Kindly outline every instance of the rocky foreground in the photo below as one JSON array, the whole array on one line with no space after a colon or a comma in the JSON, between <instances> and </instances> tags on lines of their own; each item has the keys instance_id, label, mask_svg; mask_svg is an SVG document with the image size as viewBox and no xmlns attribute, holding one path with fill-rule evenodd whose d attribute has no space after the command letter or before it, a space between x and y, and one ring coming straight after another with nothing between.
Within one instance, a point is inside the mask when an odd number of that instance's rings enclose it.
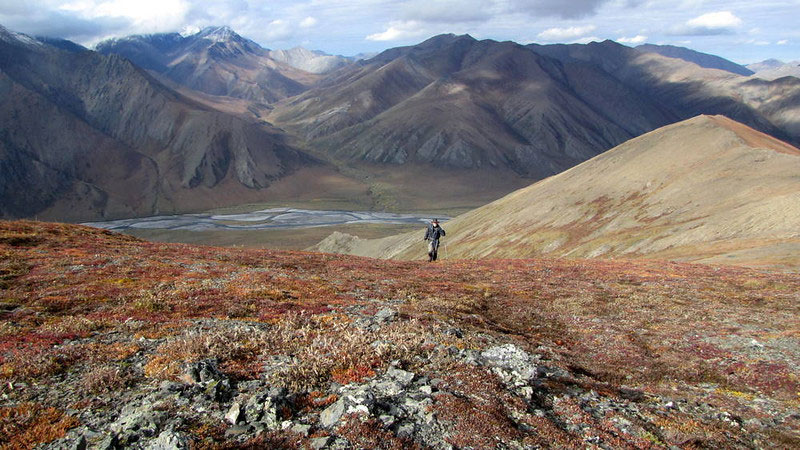
<instances>
[{"instance_id":1,"label":"rocky foreground","mask_svg":"<svg viewBox=\"0 0 800 450\"><path fill-rule=\"evenodd\" d=\"M797 448L800 444L800 278L797 274L649 261L549 260L499 260L443 262L397 262L298 252L277 252L156 244L86 227L28 222L0 222L0 448L370 448Z\"/></svg>"}]
</instances>

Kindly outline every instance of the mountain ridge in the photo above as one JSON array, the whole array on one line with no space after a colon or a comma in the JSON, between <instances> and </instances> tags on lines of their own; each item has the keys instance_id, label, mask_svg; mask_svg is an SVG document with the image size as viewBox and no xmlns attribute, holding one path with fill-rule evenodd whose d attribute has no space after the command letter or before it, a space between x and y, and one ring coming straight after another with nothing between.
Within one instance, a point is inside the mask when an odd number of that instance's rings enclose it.
<instances>
[{"instance_id":1,"label":"mountain ridge","mask_svg":"<svg viewBox=\"0 0 800 450\"><path fill-rule=\"evenodd\" d=\"M20 40L7 36L0 43L0 75L4 89L0 99L0 112L7 127L1 135L4 177L2 178L3 217L33 216L70 218L77 220L106 217L127 217L215 204L214 198L231 194L200 192L224 185L246 198L253 195L274 181L313 161L286 144L281 134L264 126L221 113L187 98L164 86L147 73L120 56L106 56L93 52L74 53L34 40Z\"/></svg>"},{"instance_id":2,"label":"mountain ridge","mask_svg":"<svg viewBox=\"0 0 800 450\"><path fill-rule=\"evenodd\" d=\"M657 53L663 56L682 59L686 61L694 63L702 67L723 70L740 75L747 76L753 75L755 72L746 66L738 64L718 56L696 51L688 48L669 45L644 44L634 47L640 51Z\"/></svg>"},{"instance_id":3,"label":"mountain ridge","mask_svg":"<svg viewBox=\"0 0 800 450\"><path fill-rule=\"evenodd\" d=\"M266 104L301 93L317 80L316 75L295 68L271 58L268 50L251 40L244 38L226 26L205 28L194 34L186 36L176 33L167 33L133 36L101 42L96 47L98 52L105 54L120 54L146 69L151 70L187 87L212 95L233 97Z\"/></svg>"},{"instance_id":4,"label":"mountain ridge","mask_svg":"<svg viewBox=\"0 0 800 450\"><path fill-rule=\"evenodd\" d=\"M519 190L485 206L457 217L443 225L448 231L449 258L515 257L588 257L663 258L738 264L800 266L796 257L800 242L800 211L793 205L800 196L797 174L800 151L795 147L721 116L699 116L637 137L578 166ZM376 241L363 241L338 234L316 248L325 252L347 247L352 254L415 260L425 254L417 232Z\"/></svg>"}]
</instances>

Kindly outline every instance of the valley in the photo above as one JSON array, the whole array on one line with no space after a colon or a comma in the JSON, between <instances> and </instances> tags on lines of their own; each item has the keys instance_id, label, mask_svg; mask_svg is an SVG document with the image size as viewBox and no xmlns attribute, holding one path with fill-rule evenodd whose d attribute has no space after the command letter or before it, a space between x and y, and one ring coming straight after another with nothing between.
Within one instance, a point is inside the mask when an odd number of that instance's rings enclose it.
<instances>
[{"instance_id":1,"label":"valley","mask_svg":"<svg viewBox=\"0 0 800 450\"><path fill-rule=\"evenodd\" d=\"M470 34L440 34L358 58L297 48L269 49L227 27L206 25L175 32L101 36L93 50L59 38L34 37L0 27L0 449L349 449L586 448L599 449L800 448L800 83L793 64L770 61L747 66L689 48L643 43L646 36L563 44L473 38ZM257 27L272 37L332 26L308 15L291 23L268 19ZM437 262L428 262L423 234L430 218L440 218L446 231ZM389 40L426 21L404 20L365 41ZM727 12L693 19L707 24L739 18ZM721 39L733 31L706 26L695 32ZM203 4L203 24L223 5ZM573 28L543 30L539 36L578 31ZM647 8L653 2L609 2L618 4Z\"/></svg>"}]
</instances>

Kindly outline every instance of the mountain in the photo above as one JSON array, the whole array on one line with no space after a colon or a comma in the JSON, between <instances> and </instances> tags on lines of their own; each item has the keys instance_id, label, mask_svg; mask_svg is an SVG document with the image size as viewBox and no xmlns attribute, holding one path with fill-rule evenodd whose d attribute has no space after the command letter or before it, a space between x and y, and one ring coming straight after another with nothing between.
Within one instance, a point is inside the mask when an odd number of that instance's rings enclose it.
<instances>
[{"instance_id":1,"label":"mountain","mask_svg":"<svg viewBox=\"0 0 800 450\"><path fill-rule=\"evenodd\" d=\"M512 170L519 175L539 178L562 171L634 136L675 120L675 116L596 68L580 68L585 74L572 85L562 64L512 42L478 41L469 36L441 35L414 46L390 49L349 69L344 69L309 91L276 105L270 120L308 140L318 150L345 161L412 165L417 164L466 169L490 168ZM608 100L608 93L613 93L613 103Z\"/></svg>"},{"instance_id":2,"label":"mountain","mask_svg":"<svg viewBox=\"0 0 800 450\"><path fill-rule=\"evenodd\" d=\"M0 442L12 449L53 448L435 449L606 448L799 448L797 429L799 278L796 273L656 261L571 260L565 259L443 261L439 263L386 261L338 255L153 243L89 227L26 221L0 221L0 330L0 376L4 396Z\"/></svg>"},{"instance_id":3,"label":"mountain","mask_svg":"<svg viewBox=\"0 0 800 450\"><path fill-rule=\"evenodd\" d=\"M331 72L352 63L352 59L341 56L330 55L319 51L313 51L300 47L296 47L288 50L272 50L268 53L271 58L295 68L316 74L323 74Z\"/></svg>"},{"instance_id":4,"label":"mountain","mask_svg":"<svg viewBox=\"0 0 800 450\"><path fill-rule=\"evenodd\" d=\"M263 198L263 190L275 181L313 162L310 158L286 144L283 135L276 130L212 110L177 94L122 57L86 51L76 53L0 28L0 200L0 217L34 216L72 220L128 217L212 207L228 203L234 198L245 201Z\"/></svg>"},{"instance_id":5,"label":"mountain","mask_svg":"<svg viewBox=\"0 0 800 450\"><path fill-rule=\"evenodd\" d=\"M668 45L643 44L634 48L644 52L656 53L667 57L679 59L696 64L700 67L723 70L740 75L747 76L753 75L754 71L747 67L738 64L718 56L704 53L683 47Z\"/></svg>"},{"instance_id":6,"label":"mountain","mask_svg":"<svg viewBox=\"0 0 800 450\"><path fill-rule=\"evenodd\" d=\"M137 35L102 42L97 45L97 51L103 54L117 54L129 59L137 65L169 79L176 83L207 94L234 97L266 104L301 93L317 80L317 76L271 58L270 52L251 40L242 37L228 27L208 27L195 34L186 36L176 33Z\"/></svg>"},{"instance_id":7,"label":"mountain","mask_svg":"<svg viewBox=\"0 0 800 450\"><path fill-rule=\"evenodd\" d=\"M800 98L800 84L789 80L765 82L655 54L643 52L609 41L584 45L521 46L512 42L479 41L467 36L441 35L414 46L391 49L336 73L307 92L278 103L268 119L308 142L315 151L348 164L382 164L413 171L414 166L445 168L511 170L517 177L540 178L561 172L635 136L699 114L722 114L791 143L800 143L800 118L792 111Z\"/></svg>"},{"instance_id":8,"label":"mountain","mask_svg":"<svg viewBox=\"0 0 800 450\"><path fill-rule=\"evenodd\" d=\"M747 68L755 72L756 77L768 80L775 80L783 77L790 76L800 78L800 60L787 63L774 59L769 59L761 62L747 65Z\"/></svg>"},{"instance_id":9,"label":"mountain","mask_svg":"<svg viewBox=\"0 0 800 450\"><path fill-rule=\"evenodd\" d=\"M736 75L726 71L705 68L673 58L669 58L653 53L644 53L611 41L566 45L560 44L543 46L532 44L527 47L541 54L553 57L565 64L575 64L599 68L612 77L660 106L681 119L687 119L700 114L720 114L795 145L800 145L800 117L793 107L800 102L800 80L789 78L770 81Z\"/></svg>"},{"instance_id":10,"label":"mountain","mask_svg":"<svg viewBox=\"0 0 800 450\"><path fill-rule=\"evenodd\" d=\"M448 258L525 257L539 256L657 258L749 264L800 266L800 150L790 145L722 116L700 116L664 127L634 139L567 171L539 182L445 223ZM341 235L333 236L319 246L321 250L344 249L356 254L406 259L420 259L425 253L421 231L378 241L364 241Z\"/></svg>"}]
</instances>

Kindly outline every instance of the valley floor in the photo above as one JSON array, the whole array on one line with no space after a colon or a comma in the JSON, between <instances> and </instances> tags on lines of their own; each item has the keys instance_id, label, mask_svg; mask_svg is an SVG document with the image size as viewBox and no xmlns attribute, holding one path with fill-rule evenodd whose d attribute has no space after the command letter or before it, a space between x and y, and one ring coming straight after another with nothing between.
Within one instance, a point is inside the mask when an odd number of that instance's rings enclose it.
<instances>
[{"instance_id":1,"label":"valley floor","mask_svg":"<svg viewBox=\"0 0 800 450\"><path fill-rule=\"evenodd\" d=\"M653 261L535 259L402 262L303 252L202 247L155 243L83 226L2 221L0 233L0 447L91 448L374 448L710 448L800 447L800 278L797 274Z\"/></svg>"}]
</instances>

